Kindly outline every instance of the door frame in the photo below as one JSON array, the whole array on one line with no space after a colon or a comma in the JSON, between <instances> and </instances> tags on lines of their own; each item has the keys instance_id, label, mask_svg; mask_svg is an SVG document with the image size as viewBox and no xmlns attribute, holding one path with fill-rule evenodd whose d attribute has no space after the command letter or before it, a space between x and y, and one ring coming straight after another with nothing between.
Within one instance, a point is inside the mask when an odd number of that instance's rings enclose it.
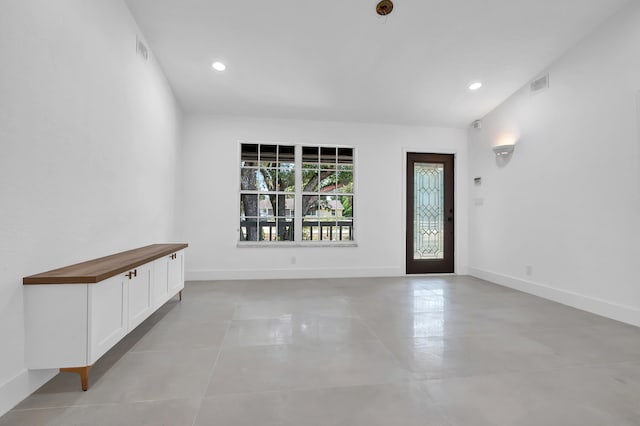
<instances>
[{"instance_id":1,"label":"door frame","mask_svg":"<svg viewBox=\"0 0 640 426\"><path fill-rule=\"evenodd\" d=\"M640 164L640 90L636 90L636 118L637 138L637 142L636 146L637 154L637 160ZM638 175L635 177L640 180L640 171L638 171Z\"/></svg>"},{"instance_id":2,"label":"door frame","mask_svg":"<svg viewBox=\"0 0 640 426\"><path fill-rule=\"evenodd\" d=\"M466 269L466 258L462 257L463 252L462 248L466 239L461 228L462 223L467 217L464 211L467 205L461 193L461 182L466 176L463 169L465 163L466 155L456 149L444 148L425 149L424 147L403 147L402 152L402 168L403 172L401 177L402 199L402 259L402 275L407 276L422 276L455 275ZM454 273L449 273L409 274L406 267L407 261L406 245L407 221L407 172L408 166L407 153L430 154L448 154L454 156L454 239ZM464 215L464 219L460 218Z\"/></svg>"}]
</instances>

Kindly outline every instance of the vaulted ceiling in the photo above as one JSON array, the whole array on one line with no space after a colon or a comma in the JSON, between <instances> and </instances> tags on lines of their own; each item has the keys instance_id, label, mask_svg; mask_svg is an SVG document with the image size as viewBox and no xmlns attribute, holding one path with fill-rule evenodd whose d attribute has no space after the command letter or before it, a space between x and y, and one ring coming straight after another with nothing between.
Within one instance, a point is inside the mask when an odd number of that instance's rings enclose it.
<instances>
[{"instance_id":1,"label":"vaulted ceiling","mask_svg":"<svg viewBox=\"0 0 640 426\"><path fill-rule=\"evenodd\" d=\"M621 0L396 0L393 13L383 18L375 13L376 0L321 1L301 0L126 0L151 49L163 68L180 103L188 113L236 114L268 117L428 125L462 127L483 116L541 72L564 52L629 1ZM210 66L216 59L228 65L225 72L216 72ZM473 92L467 88L474 81L481 81L484 87Z\"/></svg>"}]
</instances>

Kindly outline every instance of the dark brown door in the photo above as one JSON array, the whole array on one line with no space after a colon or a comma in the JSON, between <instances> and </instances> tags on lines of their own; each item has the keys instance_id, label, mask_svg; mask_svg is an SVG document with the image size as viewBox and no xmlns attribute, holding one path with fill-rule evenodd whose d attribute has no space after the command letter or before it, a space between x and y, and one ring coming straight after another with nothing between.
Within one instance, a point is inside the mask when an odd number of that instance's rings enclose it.
<instances>
[{"instance_id":1,"label":"dark brown door","mask_svg":"<svg viewBox=\"0 0 640 426\"><path fill-rule=\"evenodd\" d=\"M406 254L406 274L437 273L454 273L454 155L446 154L407 153L407 187Z\"/></svg>"}]
</instances>

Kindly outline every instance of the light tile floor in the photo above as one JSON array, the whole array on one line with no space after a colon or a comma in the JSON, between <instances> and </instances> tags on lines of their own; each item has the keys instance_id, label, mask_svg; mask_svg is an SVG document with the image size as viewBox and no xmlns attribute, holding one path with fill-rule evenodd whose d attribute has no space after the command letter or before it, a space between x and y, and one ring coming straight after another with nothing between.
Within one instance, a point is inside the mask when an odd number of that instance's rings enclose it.
<instances>
[{"instance_id":1,"label":"light tile floor","mask_svg":"<svg viewBox=\"0 0 640 426\"><path fill-rule=\"evenodd\" d=\"M323 425L450 425L599 425L640 425L640 329L606 319L470 277L432 277L203 282L187 283L184 301L171 300L105 356L93 368L89 392L81 392L77 375L60 374L0 419L0 425Z\"/></svg>"}]
</instances>

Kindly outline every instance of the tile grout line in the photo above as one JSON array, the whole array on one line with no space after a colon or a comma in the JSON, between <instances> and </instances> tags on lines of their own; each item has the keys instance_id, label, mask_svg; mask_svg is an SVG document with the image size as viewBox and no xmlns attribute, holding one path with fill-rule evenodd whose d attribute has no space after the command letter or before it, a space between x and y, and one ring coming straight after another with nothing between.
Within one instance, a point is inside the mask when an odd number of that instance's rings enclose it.
<instances>
[{"instance_id":1,"label":"tile grout line","mask_svg":"<svg viewBox=\"0 0 640 426\"><path fill-rule=\"evenodd\" d=\"M412 378L413 371L409 368L405 368L399 357L387 345L360 314L356 312L358 318L375 338L379 341L385 350L390 353L392 357L398 364L400 368L408 372L408 379L406 383L410 384L414 383L419 384L428 380L420 380ZM449 417L438 403L432 397L427 391L421 388L421 392L425 397L429 401L438 409L438 413L447 424L449 426L457 426L453 419ZM428 291L435 294L431 289L425 289Z\"/></svg>"},{"instance_id":2,"label":"tile grout line","mask_svg":"<svg viewBox=\"0 0 640 426\"><path fill-rule=\"evenodd\" d=\"M391 353L394 358L401 365L402 365L401 361L397 356L385 343L373 329L365 319L354 309L356 316L365 326L369 331L383 346L389 353ZM433 289L425 288L420 289L426 290L432 293L434 293Z\"/></svg>"},{"instance_id":3,"label":"tile grout line","mask_svg":"<svg viewBox=\"0 0 640 426\"><path fill-rule=\"evenodd\" d=\"M222 352L224 346L224 342L226 339L230 329L233 321L233 317L238 306L238 302L235 302L234 305L233 313L231 314L231 318L228 322L224 335L220 343L219 349L210 372L208 382L207 380L207 385L200 401L200 404L197 410L195 415L191 426L195 426L203 406L204 400L206 397L207 390L208 390L216 368L217 364Z\"/></svg>"},{"instance_id":4,"label":"tile grout line","mask_svg":"<svg viewBox=\"0 0 640 426\"><path fill-rule=\"evenodd\" d=\"M83 404L75 404L52 406L47 406L27 408L20 408L22 409L15 408L9 411L21 412L49 410L62 409L75 408L104 407L122 405L129 405L144 404L175 401L188 401L195 398L171 398L169 399L157 399L137 400L129 402L119 402L115 401L105 402L99 402Z\"/></svg>"},{"instance_id":5,"label":"tile grout line","mask_svg":"<svg viewBox=\"0 0 640 426\"><path fill-rule=\"evenodd\" d=\"M356 311L354 309L354 313L358 316L357 317L366 328L369 331L388 353L390 353L392 357L397 363L401 369L406 370L411 373L409 370L404 368L401 361L397 355L396 355L370 326L366 320ZM413 380L409 377L409 383Z\"/></svg>"}]
</instances>

